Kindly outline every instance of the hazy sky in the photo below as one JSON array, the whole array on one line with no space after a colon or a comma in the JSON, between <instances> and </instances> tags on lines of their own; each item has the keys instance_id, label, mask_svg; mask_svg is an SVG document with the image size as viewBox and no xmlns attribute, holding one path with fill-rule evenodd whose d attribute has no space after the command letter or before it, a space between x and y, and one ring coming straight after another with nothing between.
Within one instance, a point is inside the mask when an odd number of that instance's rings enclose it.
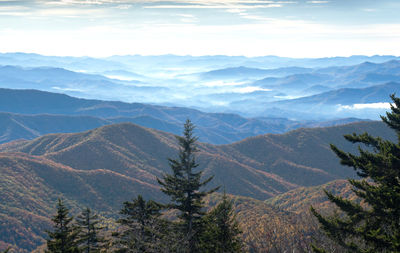
<instances>
[{"instance_id":1,"label":"hazy sky","mask_svg":"<svg viewBox=\"0 0 400 253\"><path fill-rule=\"evenodd\" d=\"M106 56L117 54L169 54L212 55L217 54L254 56L263 55L271 55L299 57L345 56L359 54L371 55L378 54L400 55L400 0L244 0L165 0L161 1L121 0L0 0L0 52L33 52L47 55Z\"/></svg>"}]
</instances>

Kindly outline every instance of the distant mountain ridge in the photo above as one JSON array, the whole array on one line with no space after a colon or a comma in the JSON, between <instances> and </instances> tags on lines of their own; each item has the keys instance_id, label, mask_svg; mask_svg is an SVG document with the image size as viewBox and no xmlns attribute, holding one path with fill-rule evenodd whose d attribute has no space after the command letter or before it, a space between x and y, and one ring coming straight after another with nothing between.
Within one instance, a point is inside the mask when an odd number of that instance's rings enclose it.
<instances>
[{"instance_id":1,"label":"distant mountain ridge","mask_svg":"<svg viewBox=\"0 0 400 253\"><path fill-rule=\"evenodd\" d=\"M170 55L152 56L114 56L106 58L74 57L53 57L21 53L17 54L0 54L0 79L0 86L4 88L35 89L53 92L58 92L82 98L133 102L194 108L209 112L219 112L240 114L246 117L272 117L268 110L277 107L280 111L278 116L298 120L328 120L351 117L375 119L367 108L354 111L346 109L338 110L334 108L321 108L313 113L308 113L319 104L307 104L294 108L287 108L279 101L333 92L343 88L362 89L392 82L400 82L400 68L399 57L391 56L360 56L313 59L294 59L270 56L258 57L203 56L199 57ZM335 109L335 113L331 118L328 112ZM372 114L384 113L383 109ZM375 101L381 98L375 96ZM251 136L244 134L240 137ZM374 94L368 95L373 98Z\"/></svg>"},{"instance_id":2,"label":"distant mountain ridge","mask_svg":"<svg viewBox=\"0 0 400 253\"><path fill-rule=\"evenodd\" d=\"M149 56L137 55L113 56L105 58L77 57L67 57L47 56L30 53L0 53L0 64L10 64L30 67L47 66L55 66L75 70L88 68L92 70L97 69L101 69L110 70L110 65L117 69L124 69L128 67L135 67L152 65L158 67L161 65L166 65L174 67L184 65L188 66L213 65L217 68L226 67L234 67L243 66L255 68L277 68L291 66L297 66L309 68L336 66L355 65L367 61L379 63L395 59L400 59L399 57L388 55L379 55L371 56L355 55L348 57L307 58L302 59L285 57L271 56L248 57L240 56L211 55L209 56L189 56L167 55Z\"/></svg>"},{"instance_id":3,"label":"distant mountain ridge","mask_svg":"<svg viewBox=\"0 0 400 253\"><path fill-rule=\"evenodd\" d=\"M31 139L47 133L78 132L105 125L122 122L132 122L143 126L177 134L180 134L184 120L190 118L197 126L197 132L201 141L217 144L224 144L238 141L250 136L267 133L282 133L299 127L314 126L326 123L320 122L298 122L285 119L265 118L248 119L235 114L221 113L207 113L188 108L159 106L139 103L126 103L114 101L90 100L71 97L67 95L33 90L16 90L0 88L0 111L7 112L0 115L0 123L7 127L0 131L0 143L22 138ZM328 123L334 125L339 120ZM351 121L360 121L358 118Z\"/></svg>"},{"instance_id":4,"label":"distant mountain ridge","mask_svg":"<svg viewBox=\"0 0 400 253\"><path fill-rule=\"evenodd\" d=\"M230 79L238 79L236 78L244 79L251 78L253 79L265 76L274 76L278 77L293 74L301 74L305 73L312 72L312 69L308 68L294 67L285 67L273 69L247 68L249 67L240 66L238 67L234 67L222 69L214 70L206 72L199 74L199 77L203 79L211 79L209 80L225 78Z\"/></svg>"},{"instance_id":5,"label":"distant mountain ridge","mask_svg":"<svg viewBox=\"0 0 400 253\"><path fill-rule=\"evenodd\" d=\"M348 105L370 103L390 102L391 100L389 95L395 93L400 93L400 83L394 82L383 84L365 88L344 88L315 95L307 97L300 98L280 101L276 104L285 105L296 105L300 106L306 104L315 104L320 106L325 105Z\"/></svg>"}]
</instances>

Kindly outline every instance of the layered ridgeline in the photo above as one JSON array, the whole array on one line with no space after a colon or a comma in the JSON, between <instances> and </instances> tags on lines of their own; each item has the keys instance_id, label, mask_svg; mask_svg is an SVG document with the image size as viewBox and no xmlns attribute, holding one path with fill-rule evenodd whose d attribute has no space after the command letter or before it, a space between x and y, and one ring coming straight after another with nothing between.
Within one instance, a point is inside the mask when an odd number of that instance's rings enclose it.
<instances>
[{"instance_id":1,"label":"layered ridgeline","mask_svg":"<svg viewBox=\"0 0 400 253\"><path fill-rule=\"evenodd\" d=\"M0 88L36 89L52 92L58 92L82 98L138 102L196 108L210 112L228 112L253 117L275 116L301 120L315 120L352 117L376 119L376 115L384 112L384 105L368 105L372 103L381 103L390 102L388 94L400 91L400 62L397 57L353 57L340 59L304 59L300 60L272 58L266 61L261 58L248 58L216 57L201 58L165 56L144 58L138 57L113 57L109 59L65 59L32 55L9 55L0 57L0 64L7 64L0 67ZM361 103L366 105L361 107L353 106ZM305 63L309 61L315 61L310 65ZM319 108L312 113L313 108ZM318 61L321 65L315 65Z\"/></svg>"},{"instance_id":2,"label":"layered ridgeline","mask_svg":"<svg viewBox=\"0 0 400 253\"><path fill-rule=\"evenodd\" d=\"M170 170L166 159L176 157L178 146L174 135L127 123L102 127L81 133L69 134L49 134L31 141L19 141L1 145L0 165L1 215L6 223L0 227L1 244L16 244L20 248L31 250L43 242L43 231L49 224L49 218L54 210L55 199L62 196L74 209L87 205L104 214L117 213L123 201L130 199L141 193L145 198L163 201L164 196L160 192L155 178ZM259 202L300 187L319 185L333 180L355 176L352 171L340 166L337 159L329 148L329 142L350 151L355 149L342 138L342 134L364 131L387 138L393 138L391 132L380 122L364 122L335 127L296 130L283 135L266 135L254 137L233 144L217 146L203 143L199 144L198 162L205 175L216 175L210 186L223 185L229 194L251 197L248 201Z\"/></svg>"},{"instance_id":3,"label":"layered ridgeline","mask_svg":"<svg viewBox=\"0 0 400 253\"><path fill-rule=\"evenodd\" d=\"M236 114L220 113L208 113L188 108L157 106L148 104L115 102L111 101L80 99L61 94L32 90L0 89L0 124L4 127L0 128L0 144L18 139L32 139L48 133L56 133L79 132L110 124L122 122L131 122L146 127L177 134L181 134L183 122L189 117L197 126L197 133L201 141L216 144L222 144L231 143L252 136L268 133L281 133L301 127L314 127L322 125L326 126L359 121L359 119L352 118L322 122L307 121L303 122L294 121L282 118L245 118Z\"/></svg>"}]
</instances>

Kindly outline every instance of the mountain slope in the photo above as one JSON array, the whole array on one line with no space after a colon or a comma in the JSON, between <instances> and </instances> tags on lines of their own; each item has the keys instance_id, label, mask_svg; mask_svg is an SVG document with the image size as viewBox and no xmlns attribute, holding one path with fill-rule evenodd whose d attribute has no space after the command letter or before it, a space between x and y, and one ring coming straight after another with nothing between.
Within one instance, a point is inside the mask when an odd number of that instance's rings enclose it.
<instances>
[{"instance_id":1,"label":"mountain slope","mask_svg":"<svg viewBox=\"0 0 400 253\"><path fill-rule=\"evenodd\" d=\"M363 122L334 127L296 130L282 135L266 135L249 138L237 143L218 146L203 143L199 144L200 151L198 155L198 160L206 175L215 175L214 185L225 185L228 193L243 195L261 199L270 197L300 186L309 186L322 184L335 179L345 178L354 175L353 170L343 169L329 147L330 142L349 151L355 150L354 146L346 142L342 134L364 131L387 138L393 138L392 132L379 122ZM176 157L178 146L173 135L127 123L109 125L85 132L73 134L56 134L46 135L31 141L23 141L5 144L0 147L0 151L20 152L43 157L79 170L87 170L104 169L113 171L142 181L157 186L155 178L170 170L166 159Z\"/></svg>"},{"instance_id":2,"label":"mountain slope","mask_svg":"<svg viewBox=\"0 0 400 253\"><path fill-rule=\"evenodd\" d=\"M0 145L0 186L0 215L4 221L0 227L0 247L16 243L26 253L43 242L44 230L49 227L49 217L54 211L54 203L58 197L64 198L75 213L81 207L88 205L106 216L120 208L122 202L130 199L138 194L160 201L166 200L159 190L155 179L170 171L167 159L176 157L179 149L174 135L141 127L128 123L121 124L109 125L81 133L67 134L52 134L43 136L31 141L19 141ZM369 133L387 138L395 137L381 122L362 122L335 127L296 130L283 135L266 135L254 137L233 144L217 146L203 143L199 143L198 163L206 176L216 175L210 186L223 185L227 193L256 198L238 202L239 217L249 226L245 230L246 236L250 238L259 233L272 224L278 228L282 223L289 224L290 219L279 216L270 205L262 204L262 201L276 196L282 200L271 203L278 206L280 202L286 203L288 198L298 201L298 197L292 197L298 187L318 185L332 180L354 176L353 170L340 166L338 160L328 147L331 142L346 150L356 149L341 137L345 133L369 131ZM284 204L288 206L307 206L307 201L302 204ZM287 198L277 196L289 192ZM274 216L274 220L264 218Z\"/></svg>"},{"instance_id":3,"label":"mountain slope","mask_svg":"<svg viewBox=\"0 0 400 253\"><path fill-rule=\"evenodd\" d=\"M300 213L309 211L310 206L315 206L314 207L322 212L328 212L332 210L334 206L328 199L324 191L325 190L331 192L335 195L339 195L348 199L354 200L356 198L355 194L351 190L351 186L347 180L336 180L326 184L310 187L301 187L291 191L279 195L264 201L268 204L276 207L282 210L291 212Z\"/></svg>"},{"instance_id":4,"label":"mountain slope","mask_svg":"<svg viewBox=\"0 0 400 253\"><path fill-rule=\"evenodd\" d=\"M39 155L80 170L107 169L156 185L155 177L159 177L169 169L167 158L176 156L178 148L174 135L143 128L132 124L124 123L104 127L78 134L56 134L43 136L32 141L24 141L3 145L4 149L23 152L33 155ZM233 178L229 185L229 189L234 189L241 185L241 189L248 194L260 197L274 195L278 192L287 191L295 186L276 177L272 177L267 173L250 167L245 163L240 163L231 159L227 159L218 146L206 144L200 144L201 150L198 159L202 169L206 169L206 174L216 174L215 185L226 179L226 174Z\"/></svg>"},{"instance_id":5,"label":"mountain slope","mask_svg":"<svg viewBox=\"0 0 400 253\"><path fill-rule=\"evenodd\" d=\"M344 105L348 105L368 103L390 102L390 98L389 95L395 93L400 93L400 83L391 82L384 84L360 89L352 88L345 88L326 92L312 96L289 100L280 101L275 104L288 106L309 104L328 105L335 105L339 104Z\"/></svg>"},{"instance_id":6,"label":"mountain slope","mask_svg":"<svg viewBox=\"0 0 400 253\"><path fill-rule=\"evenodd\" d=\"M312 69L297 67L289 67L273 69L247 68L249 67L240 66L238 67L234 67L214 70L198 74L199 78L202 80L231 80L250 79L254 79L267 76L283 76L293 74L297 74L311 72Z\"/></svg>"},{"instance_id":7,"label":"mountain slope","mask_svg":"<svg viewBox=\"0 0 400 253\"><path fill-rule=\"evenodd\" d=\"M130 103L111 101L80 99L61 94L32 90L0 89L0 111L27 115L4 115L0 117L0 123L10 126L2 135L0 142L3 142L20 138L30 139L46 133L71 132L76 132L112 123L131 122L147 127L178 134L182 132L182 126L186 119L190 118L197 126L197 133L201 141L216 144L222 144L231 143L252 136L268 133L282 133L300 126L306 126L307 122L280 121L274 118L262 118L258 119L245 118L236 114L224 113L207 113L190 108L157 106L148 104ZM36 114L57 114L57 116L41 115ZM315 121L309 123L315 126ZM63 115L76 117L63 117ZM29 117L32 113L36 116ZM90 117L98 117L96 119Z\"/></svg>"},{"instance_id":8,"label":"mountain slope","mask_svg":"<svg viewBox=\"0 0 400 253\"><path fill-rule=\"evenodd\" d=\"M194 109L174 107L166 107L135 103L130 104L121 102L79 99L65 95L34 90L20 90L0 89L0 111L4 111L13 113L32 114L41 114L86 115L108 119L112 122L118 122L125 121L137 123L146 126L174 133L179 134L184 121L190 117L193 122L198 126L198 133L202 141L219 144L233 142L251 136L268 132L275 127L263 121L248 119L232 114L219 114L205 113Z\"/></svg>"},{"instance_id":9,"label":"mountain slope","mask_svg":"<svg viewBox=\"0 0 400 253\"><path fill-rule=\"evenodd\" d=\"M50 228L50 216L55 210L55 204L58 197L67 200L69 206L74 209L73 212L78 212L81 207L89 206L100 212L115 212L122 202L134 197L136 192L141 192L148 198L161 200L158 189L153 186L139 180L132 178L107 170L80 171L44 158L20 153L0 153L0 160L0 207L0 246L17 244L22 252L29 252L44 242L45 230Z\"/></svg>"},{"instance_id":10,"label":"mountain slope","mask_svg":"<svg viewBox=\"0 0 400 253\"><path fill-rule=\"evenodd\" d=\"M52 133L56 133L79 132L91 129L112 123L112 121L107 120L90 116L75 116L53 115L26 115L7 113L0 112L0 123L3 127L0 131L0 144L14 140L23 139L33 139L42 135Z\"/></svg>"}]
</instances>

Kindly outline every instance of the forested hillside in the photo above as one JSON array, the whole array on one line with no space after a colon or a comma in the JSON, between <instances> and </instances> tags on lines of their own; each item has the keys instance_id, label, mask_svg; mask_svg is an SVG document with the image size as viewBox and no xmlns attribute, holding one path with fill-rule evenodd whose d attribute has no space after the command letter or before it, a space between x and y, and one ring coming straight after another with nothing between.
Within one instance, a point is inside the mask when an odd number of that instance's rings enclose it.
<instances>
[{"instance_id":1,"label":"forested hillside","mask_svg":"<svg viewBox=\"0 0 400 253\"><path fill-rule=\"evenodd\" d=\"M31 141L19 141L1 145L0 169L1 175L0 183L1 191L2 215L9 223L0 231L4 237L3 244L16 244L22 248L31 250L43 241L43 229L35 229L48 227L50 214L54 211L55 200L59 197L64 198L74 211L86 204L107 216L121 208L122 202L140 194L150 199L165 201L165 196L160 195L156 178L168 171L168 157L175 158L179 148L174 135L141 127L128 123L122 123L75 134L49 134ZM279 195L302 186L311 186L354 175L352 170L340 166L337 159L329 149L330 142L349 150L355 150L341 136L346 133L365 131L388 138L393 138L391 132L380 122L365 122L334 127L296 130L283 135L267 135L250 138L234 144L217 146L203 143L199 143L198 161L200 165L199 169L204 170L205 176L216 176L209 186L223 186L227 193L255 198L259 200L247 198L252 203L259 203L257 208L246 209L251 204L242 204L243 212L259 210L262 217L272 205L264 206L261 201L274 197L278 198L270 203L291 212L290 206L307 206L309 202L304 202L303 197L289 197L296 203L281 205L285 195ZM16 231L21 231L17 241L6 236ZM316 195L320 196L320 188L316 188ZM315 202L326 202L318 197ZM243 214L243 219L250 217ZM24 219L14 219L19 216ZM300 191L294 193L302 195ZM341 184L336 185L341 188Z\"/></svg>"}]
</instances>

